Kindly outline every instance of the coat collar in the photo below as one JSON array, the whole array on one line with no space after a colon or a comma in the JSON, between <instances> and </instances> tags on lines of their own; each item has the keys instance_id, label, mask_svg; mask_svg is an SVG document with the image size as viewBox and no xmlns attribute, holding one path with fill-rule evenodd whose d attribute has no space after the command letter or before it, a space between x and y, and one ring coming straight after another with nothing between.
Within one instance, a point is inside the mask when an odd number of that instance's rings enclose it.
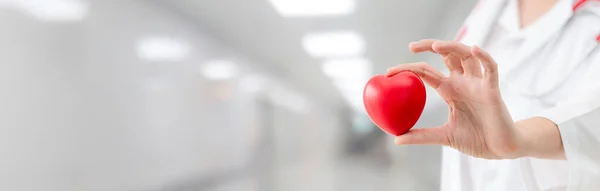
<instances>
[{"instance_id":1,"label":"coat collar","mask_svg":"<svg viewBox=\"0 0 600 191\"><path fill-rule=\"evenodd\" d=\"M465 44L483 46L492 29L508 4L508 0L487 0L480 3L469 17L466 23L461 30L465 33L461 40ZM572 9L574 2L573 0L559 0L555 6L540 22L534 24L542 26L537 26L531 30L526 30L526 33L533 33L536 35L531 35L524 47L528 53L535 50L548 41L548 39L560 31L570 18L572 17L573 13Z\"/></svg>"},{"instance_id":2,"label":"coat collar","mask_svg":"<svg viewBox=\"0 0 600 191\"><path fill-rule=\"evenodd\" d=\"M527 66L531 60L532 56L538 55L537 52L542 52L543 48L554 43L562 34L563 28L567 27L569 21L573 16L573 0L559 0L555 6L545 15L533 25L525 30L517 32L515 35L522 36L525 40L515 55L514 63L506 65L504 69L507 72L501 78L507 77L517 73L519 68ZM509 0L488 0L483 2L473 13L467 21L464 27L466 32L461 42L468 45L474 45L483 46L492 30L506 7ZM540 93L545 91L534 91Z\"/></svg>"},{"instance_id":3,"label":"coat collar","mask_svg":"<svg viewBox=\"0 0 600 191\"><path fill-rule=\"evenodd\" d=\"M551 41L553 37L559 36L562 28L564 28L567 23L573 15L572 6L572 1L568 0L560 0L548 13L541 18L540 22L534 24L533 28L528 28L523 35L526 35L527 39L521 48L517 57L516 62L518 63L513 66L518 66L536 51L539 51L542 46Z\"/></svg>"}]
</instances>

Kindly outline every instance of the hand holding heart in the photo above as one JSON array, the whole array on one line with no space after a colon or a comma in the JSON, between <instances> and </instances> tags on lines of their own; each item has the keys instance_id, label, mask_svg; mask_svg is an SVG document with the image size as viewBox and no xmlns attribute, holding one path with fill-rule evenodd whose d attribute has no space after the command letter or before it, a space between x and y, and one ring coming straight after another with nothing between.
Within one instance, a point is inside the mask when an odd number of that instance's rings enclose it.
<instances>
[{"instance_id":1,"label":"hand holding heart","mask_svg":"<svg viewBox=\"0 0 600 191\"><path fill-rule=\"evenodd\" d=\"M446 76L431 66L425 63L416 63L402 64L388 69L388 76L404 71L412 71L422 78L425 83L435 89L448 105L450 109L447 123L438 127L413 129L404 134L397 136L395 140L396 144L437 144L451 147L471 156L493 159L508 158L515 158L519 149L519 138L514 124L501 97L498 85L497 65L490 55L477 47L470 47L457 42L433 40L422 40L418 42L411 43L409 47L411 51L416 53L428 51L436 53L442 56L445 64L450 71L450 75Z\"/></svg>"}]
</instances>

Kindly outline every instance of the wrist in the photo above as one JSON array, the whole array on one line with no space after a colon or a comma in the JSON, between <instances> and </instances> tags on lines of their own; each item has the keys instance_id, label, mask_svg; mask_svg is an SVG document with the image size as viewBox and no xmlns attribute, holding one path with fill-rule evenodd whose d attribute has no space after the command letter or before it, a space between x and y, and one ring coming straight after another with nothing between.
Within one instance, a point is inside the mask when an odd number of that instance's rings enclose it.
<instances>
[{"instance_id":1,"label":"wrist","mask_svg":"<svg viewBox=\"0 0 600 191\"><path fill-rule=\"evenodd\" d=\"M525 125L520 122L515 122L514 125L514 132L515 150L513 154L512 155L513 159L518 158L526 157L530 156L530 150L531 146L529 140L528 142L527 134L528 136L527 128Z\"/></svg>"},{"instance_id":2,"label":"wrist","mask_svg":"<svg viewBox=\"0 0 600 191\"><path fill-rule=\"evenodd\" d=\"M515 159L528 156L529 145L525 138L524 138L526 133L524 132L522 127L518 123L514 123L512 129L514 130L512 136L505 143L502 147L497 150L499 159Z\"/></svg>"}]
</instances>

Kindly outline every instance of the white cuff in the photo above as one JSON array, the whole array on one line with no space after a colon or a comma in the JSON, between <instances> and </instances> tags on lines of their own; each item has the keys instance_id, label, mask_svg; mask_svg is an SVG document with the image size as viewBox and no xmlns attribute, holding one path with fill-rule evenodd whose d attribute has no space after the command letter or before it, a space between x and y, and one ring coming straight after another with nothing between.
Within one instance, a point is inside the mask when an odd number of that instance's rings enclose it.
<instances>
[{"instance_id":1,"label":"white cuff","mask_svg":"<svg viewBox=\"0 0 600 191\"><path fill-rule=\"evenodd\" d=\"M566 157L569 164L569 182L568 191L580 191L597 190L600 186L600 109L590 110L578 108L577 110L572 110L565 108L560 112L550 112L538 116L544 117L556 123L559 129Z\"/></svg>"}]
</instances>

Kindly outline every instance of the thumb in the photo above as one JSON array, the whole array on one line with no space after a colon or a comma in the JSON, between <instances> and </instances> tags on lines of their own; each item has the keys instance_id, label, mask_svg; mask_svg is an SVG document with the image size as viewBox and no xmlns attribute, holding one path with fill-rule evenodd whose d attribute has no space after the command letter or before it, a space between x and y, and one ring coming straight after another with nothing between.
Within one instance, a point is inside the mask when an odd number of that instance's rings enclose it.
<instances>
[{"instance_id":1,"label":"thumb","mask_svg":"<svg viewBox=\"0 0 600 191\"><path fill-rule=\"evenodd\" d=\"M404 134L400 135L395 138L395 144L399 145L416 144L428 144L447 145L449 144L449 140L446 132L443 127L436 127L434 128L425 128L413 129Z\"/></svg>"}]
</instances>

